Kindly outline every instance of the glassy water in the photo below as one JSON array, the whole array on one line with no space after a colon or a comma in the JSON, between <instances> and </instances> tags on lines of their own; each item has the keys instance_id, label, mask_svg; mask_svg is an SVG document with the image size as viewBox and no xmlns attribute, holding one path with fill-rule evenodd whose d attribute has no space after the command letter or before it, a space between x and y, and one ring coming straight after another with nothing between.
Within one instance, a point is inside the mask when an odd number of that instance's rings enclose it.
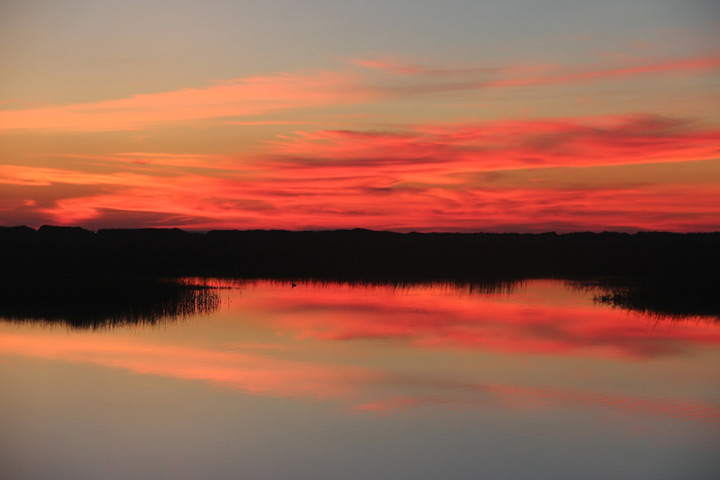
<instances>
[{"instance_id":1,"label":"glassy water","mask_svg":"<svg viewBox=\"0 0 720 480\"><path fill-rule=\"evenodd\" d=\"M665 318L626 311L593 302L593 292L570 288L561 281L539 280L522 284L512 292L438 284L403 287L307 283L296 285L269 281L220 284L219 301L199 309L185 308L179 318L156 322L120 322L83 328L53 321L10 319L0 322L0 477L6 479L131 479L135 478L214 479L549 479L564 478L665 479L720 478L720 322L712 318Z\"/></svg>"}]
</instances>

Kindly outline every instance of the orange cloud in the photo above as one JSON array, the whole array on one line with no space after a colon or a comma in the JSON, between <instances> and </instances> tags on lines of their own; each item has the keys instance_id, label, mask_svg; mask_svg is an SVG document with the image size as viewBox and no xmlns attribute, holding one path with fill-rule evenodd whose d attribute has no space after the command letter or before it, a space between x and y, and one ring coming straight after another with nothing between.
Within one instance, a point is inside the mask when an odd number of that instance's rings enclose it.
<instances>
[{"instance_id":1,"label":"orange cloud","mask_svg":"<svg viewBox=\"0 0 720 480\"><path fill-rule=\"evenodd\" d=\"M470 74L506 73L520 70L521 71L533 70L535 68L529 67L502 67L489 65L467 64L463 64L446 67L428 66L409 63L396 58L373 59L366 59L358 58L349 60L354 65L373 70L388 72L393 74L406 75L437 76L465 75Z\"/></svg>"},{"instance_id":2,"label":"orange cloud","mask_svg":"<svg viewBox=\"0 0 720 480\"><path fill-rule=\"evenodd\" d=\"M38 167L14 165L0 165L0 184L35 186L48 186L58 183L74 185L120 185L138 187L149 187L156 183L154 179L145 175L121 172L115 173L91 173L83 171L57 168Z\"/></svg>"},{"instance_id":3,"label":"orange cloud","mask_svg":"<svg viewBox=\"0 0 720 480\"><path fill-rule=\"evenodd\" d=\"M281 74L263 77L252 77L216 83L208 87L138 95L128 98L90 103L61 105L21 110L0 110L0 130L19 129L39 129L77 131L131 130L184 121L224 117L256 115L265 113L306 107L363 102L373 98L374 94L358 86L355 77L344 73L321 72L305 74Z\"/></svg>"},{"instance_id":4,"label":"orange cloud","mask_svg":"<svg viewBox=\"0 0 720 480\"><path fill-rule=\"evenodd\" d=\"M103 101L0 111L0 130L53 130L73 132L92 132L147 129L166 124L224 118L227 125L288 125L294 123L285 118L235 120L231 117L244 117L298 109L363 104L372 101L411 98L453 91L473 91L498 87L573 84L653 74L702 72L720 67L720 56L671 60L604 68L576 68L564 66L487 66L470 64L448 67L424 67L391 60L351 60L352 64L365 68L315 72L285 73L218 81L205 88L189 88L173 91L135 95L131 97Z\"/></svg>"}]
</instances>

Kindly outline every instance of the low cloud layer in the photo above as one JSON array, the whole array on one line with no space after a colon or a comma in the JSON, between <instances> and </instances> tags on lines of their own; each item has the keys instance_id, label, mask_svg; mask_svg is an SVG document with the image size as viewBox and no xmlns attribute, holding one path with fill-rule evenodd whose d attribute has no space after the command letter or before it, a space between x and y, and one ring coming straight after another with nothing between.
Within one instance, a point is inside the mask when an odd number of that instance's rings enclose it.
<instances>
[{"instance_id":1,"label":"low cloud layer","mask_svg":"<svg viewBox=\"0 0 720 480\"><path fill-rule=\"evenodd\" d=\"M118 226L177 226L187 228L364 228L401 230L457 230L461 231L634 230L645 229L683 231L714 229L719 216L720 195L711 177L720 169L720 131L696 127L692 122L663 117L635 116L453 124L421 125L399 131L326 130L298 132L276 138L257 153L230 155L135 152L72 156L74 168L0 164L0 183L4 185L1 216L7 224L28 223L34 226L44 223L82 225L91 228Z\"/></svg>"},{"instance_id":2,"label":"low cloud layer","mask_svg":"<svg viewBox=\"0 0 720 480\"><path fill-rule=\"evenodd\" d=\"M403 231L492 231L647 230L696 231L716 230L720 224L720 197L716 181L720 159L720 131L711 117L668 114L678 102L658 97L651 114L623 104L619 113L587 114L604 110L603 101L621 102L674 85L672 92L684 88L678 80L706 81L720 65L716 56L642 60L625 58L578 65L419 65L395 59L353 60L334 70L281 73L212 82L207 86L87 103L25 107L10 103L0 113L0 134L6 141L0 155L0 224L60 224L99 228L117 226L137 227L330 229L359 227ZM552 88L561 84L569 87L560 94Z\"/></svg>"}]
</instances>

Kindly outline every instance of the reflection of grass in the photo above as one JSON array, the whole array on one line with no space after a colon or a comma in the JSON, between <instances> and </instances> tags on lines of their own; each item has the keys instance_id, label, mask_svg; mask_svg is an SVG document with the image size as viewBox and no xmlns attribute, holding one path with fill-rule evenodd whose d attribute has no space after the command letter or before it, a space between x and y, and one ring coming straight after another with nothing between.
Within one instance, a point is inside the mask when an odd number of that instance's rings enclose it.
<instances>
[{"instance_id":1,"label":"reflection of grass","mask_svg":"<svg viewBox=\"0 0 720 480\"><path fill-rule=\"evenodd\" d=\"M613 278L568 281L568 286L593 292L598 303L667 318L704 317L720 321L720 284L704 279L684 278L670 279L648 278L643 279Z\"/></svg>"},{"instance_id":2,"label":"reflection of grass","mask_svg":"<svg viewBox=\"0 0 720 480\"><path fill-rule=\"evenodd\" d=\"M318 277L298 278L276 278L268 277L248 278L226 277L184 277L183 282L190 285L221 289L253 287L260 283L288 287L310 285L315 288L334 287L341 285L365 289L380 288L408 289L421 288L439 288L451 291L466 292L470 294L512 294L525 285L525 280L518 279L510 280L506 279L470 281L460 280L389 280L331 279Z\"/></svg>"},{"instance_id":3,"label":"reflection of grass","mask_svg":"<svg viewBox=\"0 0 720 480\"><path fill-rule=\"evenodd\" d=\"M80 274L24 274L0 275L0 320L65 324L75 328L97 328L139 324L151 324L215 312L220 306L219 289L252 287L260 281L273 283L289 288L310 284L315 288L342 285L361 288L393 288L402 289L443 288L472 295L482 294L512 294L525 285L525 281L504 279L475 281L453 280L404 280L400 281L380 280L342 280L322 278L246 278L190 277L178 279L162 279L158 277L134 275L121 275L111 276ZM648 279L607 277L565 281L569 288L593 292L598 303L668 318L705 317L720 321L720 297L717 282L687 280L670 282L665 279Z\"/></svg>"},{"instance_id":4,"label":"reflection of grass","mask_svg":"<svg viewBox=\"0 0 720 480\"><path fill-rule=\"evenodd\" d=\"M510 293L527 278L613 277L634 280L596 283L597 301L629 309L665 315L720 315L720 233L682 234L647 232L630 235L618 233L528 234L406 234L357 230L291 232L287 231L213 231L203 234L171 229L103 230L92 232L77 228L43 227L37 229L0 227L0 317L53 319L70 318L79 325L87 321L146 322L213 310L218 296L206 286L157 281L152 278L206 277L284 279L300 283L304 281L404 286L445 284L474 293Z\"/></svg>"},{"instance_id":5,"label":"reflection of grass","mask_svg":"<svg viewBox=\"0 0 720 480\"><path fill-rule=\"evenodd\" d=\"M150 277L132 276L109 277L85 275L25 275L0 276L0 317L14 321L39 321L47 323L60 323L79 328L95 328L133 324L154 324L194 315L211 313L219 307L220 299L216 292L210 288L178 281L162 280Z\"/></svg>"},{"instance_id":6,"label":"reflection of grass","mask_svg":"<svg viewBox=\"0 0 720 480\"><path fill-rule=\"evenodd\" d=\"M258 279L196 277L170 280L150 277L125 275L115 277L84 275L19 274L12 276L0 276L0 318L8 321L64 324L76 328L99 328L138 324L155 324L201 314L208 314L218 310L221 301L217 291L226 288L241 288L256 285ZM434 287L440 287L475 294L511 294L523 283L505 280L473 282L437 281L370 282L362 281L343 282L324 279L263 279L284 286L311 284L315 287L345 285L364 288L391 287L400 289Z\"/></svg>"}]
</instances>

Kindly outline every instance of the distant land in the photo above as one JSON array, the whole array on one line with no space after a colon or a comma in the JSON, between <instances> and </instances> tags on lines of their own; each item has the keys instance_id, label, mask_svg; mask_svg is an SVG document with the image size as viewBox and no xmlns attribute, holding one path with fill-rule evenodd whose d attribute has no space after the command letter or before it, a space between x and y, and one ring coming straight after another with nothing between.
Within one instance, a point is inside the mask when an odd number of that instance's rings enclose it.
<instances>
[{"instance_id":1,"label":"distant land","mask_svg":"<svg viewBox=\"0 0 720 480\"><path fill-rule=\"evenodd\" d=\"M100 311L103 303L146 302L133 297L155 289L147 286L156 279L179 279L185 277L263 278L404 284L430 282L488 285L517 282L532 278L557 278L598 291L598 300L625 308L671 315L712 315L720 318L720 232L679 234L667 232L534 234L458 233L399 233L359 229L326 231L221 230L198 233L172 229L103 229L95 232L76 227L43 226L37 229L21 226L0 228L0 307L15 309L17 316L40 297L51 299L49 309L62 307L62 298L75 298L71 285L79 285L80 299L92 297ZM165 287L156 289L167 296Z\"/></svg>"},{"instance_id":2,"label":"distant land","mask_svg":"<svg viewBox=\"0 0 720 480\"><path fill-rule=\"evenodd\" d=\"M458 233L399 233L359 229L326 231L242 230L220 230L203 233L186 232L179 229L102 229L95 232L76 227L43 226L38 229L22 227L0 227L0 261L4 271L141 273L178 276L199 275L246 277L360 279L469 279L559 276L641 276L698 275L709 278L718 275L720 264L720 232L679 234L662 232L534 234Z\"/></svg>"}]
</instances>

